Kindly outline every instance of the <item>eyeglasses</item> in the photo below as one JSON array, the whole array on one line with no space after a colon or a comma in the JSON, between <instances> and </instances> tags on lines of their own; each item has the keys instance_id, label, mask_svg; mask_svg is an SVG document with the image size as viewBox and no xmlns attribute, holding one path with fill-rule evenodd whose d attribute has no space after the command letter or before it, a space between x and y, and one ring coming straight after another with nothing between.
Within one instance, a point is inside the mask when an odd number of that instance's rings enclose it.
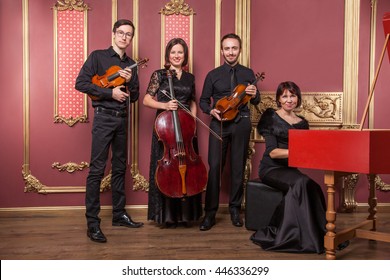
<instances>
[{"instance_id":1,"label":"eyeglasses","mask_svg":"<svg viewBox=\"0 0 390 280\"><path fill-rule=\"evenodd\" d=\"M121 30L117 30L116 33L117 35L121 37L125 37L126 39L128 38L132 38L133 34L129 32L127 33L126 33Z\"/></svg>"}]
</instances>

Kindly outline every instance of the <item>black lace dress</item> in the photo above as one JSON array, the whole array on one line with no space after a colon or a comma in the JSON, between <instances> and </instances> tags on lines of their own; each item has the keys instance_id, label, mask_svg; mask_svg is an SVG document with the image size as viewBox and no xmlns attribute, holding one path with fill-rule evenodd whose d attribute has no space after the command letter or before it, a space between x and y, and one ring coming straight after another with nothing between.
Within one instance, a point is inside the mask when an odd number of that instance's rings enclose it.
<instances>
[{"instance_id":1,"label":"black lace dress","mask_svg":"<svg viewBox=\"0 0 390 280\"><path fill-rule=\"evenodd\" d=\"M317 183L297 169L288 166L288 159L273 159L268 155L274 148L288 148L288 129L308 129L308 123L304 118L297 124L291 125L283 119L272 109L267 109L264 113L257 127L260 134L265 138L266 144L266 148L259 169L259 176L265 184L278 189L285 193L284 199L276 209L270 223L267 227L260 229L251 236L251 240L266 250L290 252L321 253L324 251L324 236L326 232L326 208L324 195L321 188Z\"/></svg>"},{"instance_id":2,"label":"black lace dress","mask_svg":"<svg viewBox=\"0 0 390 280\"><path fill-rule=\"evenodd\" d=\"M164 149L163 144L159 141L154 129L153 130L151 148L149 179L148 206L148 220L152 220L161 225L175 225L179 223L183 223L187 224L193 221L197 221L202 215L201 194L183 198L170 198L161 193L155 181L155 174L157 166L157 161L163 157ZM195 100L195 77L190 73L183 71L180 80L173 76L173 81L174 91L176 99L186 106L188 109L192 100ZM171 100L160 91L165 90L170 93L166 70L162 69L153 73L146 93L157 97L158 102L167 102ZM198 151L197 143L194 143L194 148L197 153ZM157 110L156 117L163 111Z\"/></svg>"}]
</instances>

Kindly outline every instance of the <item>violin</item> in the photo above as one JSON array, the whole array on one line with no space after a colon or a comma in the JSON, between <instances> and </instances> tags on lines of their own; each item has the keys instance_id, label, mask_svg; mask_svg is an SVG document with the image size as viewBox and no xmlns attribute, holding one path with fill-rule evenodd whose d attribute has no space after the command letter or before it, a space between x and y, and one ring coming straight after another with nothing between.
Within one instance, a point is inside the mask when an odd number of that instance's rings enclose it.
<instances>
[{"instance_id":1,"label":"violin","mask_svg":"<svg viewBox=\"0 0 390 280\"><path fill-rule=\"evenodd\" d=\"M159 189L164 195L174 198L181 198L187 196L192 196L200 193L205 189L207 182L207 170L200 156L195 151L193 145L193 140L196 135L196 125L194 117L183 110L179 110L160 112L155 121L155 130L158 137L164 146L164 156L158 161L155 176L156 183ZM175 99L172 81L172 73L167 69L168 80L170 89L171 99Z\"/></svg>"},{"instance_id":2,"label":"violin","mask_svg":"<svg viewBox=\"0 0 390 280\"><path fill-rule=\"evenodd\" d=\"M123 69L120 66L114 65L112 66L106 70L105 74L100 76L95 74L92 78L92 83L102 88L111 88L119 86L124 84L126 80L122 77L120 76L119 71ZM129 70L135 67L140 66L142 65L142 69L143 68L147 66L146 63L150 60L147 58L145 58L129 66L122 70L130 69ZM92 100L96 100L100 99L98 97L93 95L89 95L89 96Z\"/></svg>"},{"instance_id":3,"label":"violin","mask_svg":"<svg viewBox=\"0 0 390 280\"><path fill-rule=\"evenodd\" d=\"M215 108L220 111L221 121L229 121L234 120L237 115L239 111L239 106L247 104L251 97L250 95L246 94L245 90L248 85L239 84L234 88L233 92L230 96L224 97L217 101ZM265 72L260 72L262 74L256 73L256 80L250 85L255 85L259 80L263 80L265 76Z\"/></svg>"}]
</instances>

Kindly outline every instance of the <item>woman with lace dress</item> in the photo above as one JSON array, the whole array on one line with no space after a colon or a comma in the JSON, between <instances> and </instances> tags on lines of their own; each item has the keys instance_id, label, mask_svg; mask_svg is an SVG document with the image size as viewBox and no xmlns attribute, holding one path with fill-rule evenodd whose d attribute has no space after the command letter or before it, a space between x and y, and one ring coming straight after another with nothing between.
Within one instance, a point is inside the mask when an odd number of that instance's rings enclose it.
<instances>
[{"instance_id":1,"label":"woman with lace dress","mask_svg":"<svg viewBox=\"0 0 390 280\"><path fill-rule=\"evenodd\" d=\"M195 79L193 75L183 69L188 64L188 47L184 40L180 38L174 38L168 42L165 51L165 63L170 65L170 69L174 74L172 79L175 97L178 101L171 99L163 93L170 92L166 69L157 70L153 72L145 95L143 100L143 104L148 107L157 110L156 117L161 113L168 110L177 110L179 107L179 102L189 109L194 116L196 116L197 108L195 100ZM157 165L157 161L163 157L164 149L163 145L159 140L154 128L153 130L151 148L149 179L148 206L148 220L151 220L164 227L171 227L179 224L188 225L193 221L197 221L202 216L201 197L201 193L193 196L186 196L182 198L171 198L166 196L161 192L156 184L155 176ZM197 143L193 143L195 151L197 152ZM185 123L180 125L184 127Z\"/></svg>"},{"instance_id":2,"label":"woman with lace dress","mask_svg":"<svg viewBox=\"0 0 390 280\"><path fill-rule=\"evenodd\" d=\"M276 96L277 110L270 108L265 111L260 120L257 127L259 132L265 139L266 147L259 169L259 176L264 183L283 192L285 197L275 211L269 225L259 230L251 236L251 240L265 250L291 252L320 253L324 252L324 236L326 232L326 208L324 195L321 188L316 182L296 168L288 167L288 130L293 129L309 129L308 122L302 117L295 114L293 110L301 105L301 92L298 86L293 82L287 81L280 84L277 89Z\"/></svg>"}]
</instances>

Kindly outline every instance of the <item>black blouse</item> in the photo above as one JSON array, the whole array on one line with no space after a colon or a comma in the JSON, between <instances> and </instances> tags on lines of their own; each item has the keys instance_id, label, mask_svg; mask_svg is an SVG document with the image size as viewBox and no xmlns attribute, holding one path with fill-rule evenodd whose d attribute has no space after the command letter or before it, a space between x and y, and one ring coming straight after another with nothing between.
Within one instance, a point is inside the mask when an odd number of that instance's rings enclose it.
<instances>
[{"instance_id":1,"label":"black blouse","mask_svg":"<svg viewBox=\"0 0 390 280\"><path fill-rule=\"evenodd\" d=\"M274 109L268 108L263 114L257 126L258 133L264 137L266 144L266 148L261 161L259 169L259 174L260 178L270 170L274 168L281 167L288 167L288 158L282 159L272 159L269 154L273 150L277 148L288 149L288 130L293 129L308 129L309 127L308 121L304 117L298 116L303 120L292 125L287 122L276 113Z\"/></svg>"},{"instance_id":2,"label":"black blouse","mask_svg":"<svg viewBox=\"0 0 390 280\"><path fill-rule=\"evenodd\" d=\"M189 109L191 101L195 100L195 77L190 73L183 71L180 79L173 75L173 84L174 92L176 99L184 105ZM155 70L152 75L147 89L147 94L150 94L152 96L157 96L157 101L162 102L169 102L170 98L165 95L161 90L164 90L170 94L170 90L168 80L165 69ZM158 113L162 110L158 110Z\"/></svg>"}]
</instances>

